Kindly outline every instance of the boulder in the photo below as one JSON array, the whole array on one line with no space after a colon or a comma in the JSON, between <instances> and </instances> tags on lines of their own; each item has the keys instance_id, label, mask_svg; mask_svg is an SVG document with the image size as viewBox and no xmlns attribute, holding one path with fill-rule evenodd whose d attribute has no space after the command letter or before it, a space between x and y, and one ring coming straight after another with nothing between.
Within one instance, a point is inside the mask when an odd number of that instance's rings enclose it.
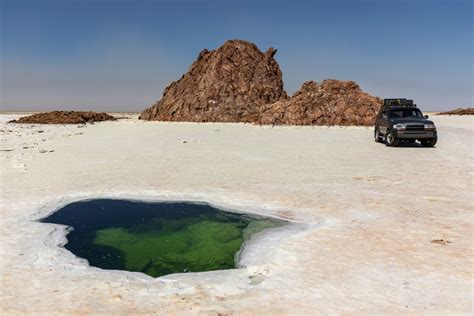
<instances>
[{"instance_id":1,"label":"boulder","mask_svg":"<svg viewBox=\"0 0 474 316\"><path fill-rule=\"evenodd\" d=\"M261 108L261 114L258 123L264 124L307 125L372 125L380 107L383 102L380 98L372 96L362 91L357 83L353 81L325 80L318 84L313 81L305 82L302 87L287 100L282 100L272 104L268 104Z\"/></svg>"},{"instance_id":2,"label":"boulder","mask_svg":"<svg viewBox=\"0 0 474 316\"><path fill-rule=\"evenodd\" d=\"M145 120L211 122L244 122L253 123L258 120L260 109L263 105L285 99L287 95L283 88L282 74L278 64L274 58L277 49L270 48L264 53L258 49L255 44L240 40L230 40L214 51L202 50L196 60L191 66L188 72L165 88L162 99L142 112L139 118Z\"/></svg>"}]
</instances>

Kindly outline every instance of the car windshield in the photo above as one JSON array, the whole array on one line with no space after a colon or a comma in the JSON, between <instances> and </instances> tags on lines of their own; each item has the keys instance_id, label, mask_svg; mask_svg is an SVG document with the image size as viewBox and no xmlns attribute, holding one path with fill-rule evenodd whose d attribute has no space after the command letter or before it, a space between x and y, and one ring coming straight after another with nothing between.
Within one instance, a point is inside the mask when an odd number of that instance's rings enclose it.
<instances>
[{"instance_id":1,"label":"car windshield","mask_svg":"<svg viewBox=\"0 0 474 316\"><path fill-rule=\"evenodd\" d=\"M390 110L390 118L421 118L423 117L421 111L417 109L397 109L395 110Z\"/></svg>"}]
</instances>

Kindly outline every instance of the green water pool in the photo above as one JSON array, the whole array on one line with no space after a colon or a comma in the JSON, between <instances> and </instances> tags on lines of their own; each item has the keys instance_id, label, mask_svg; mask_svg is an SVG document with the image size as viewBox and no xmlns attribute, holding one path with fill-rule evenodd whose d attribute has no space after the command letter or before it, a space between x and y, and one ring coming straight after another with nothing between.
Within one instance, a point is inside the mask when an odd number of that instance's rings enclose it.
<instances>
[{"instance_id":1,"label":"green water pool","mask_svg":"<svg viewBox=\"0 0 474 316\"><path fill-rule=\"evenodd\" d=\"M67 205L43 220L43 222L62 224L72 227L72 231L67 235L68 241L65 247L77 256L87 259L90 265L105 269L111 269L141 272L154 277L175 273L207 271L235 268L238 253L244 242L254 234L263 230L281 226L283 222L272 219L227 212L208 205L182 202L166 203L167 202L150 203L122 200L101 199L76 202Z\"/></svg>"}]
</instances>

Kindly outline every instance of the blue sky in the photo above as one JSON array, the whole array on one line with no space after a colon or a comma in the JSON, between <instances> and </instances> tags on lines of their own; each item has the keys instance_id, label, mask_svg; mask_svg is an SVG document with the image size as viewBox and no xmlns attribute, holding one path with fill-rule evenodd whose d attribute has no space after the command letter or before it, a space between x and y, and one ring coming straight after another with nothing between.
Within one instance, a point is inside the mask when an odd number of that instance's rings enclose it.
<instances>
[{"instance_id":1,"label":"blue sky","mask_svg":"<svg viewBox=\"0 0 474 316\"><path fill-rule=\"evenodd\" d=\"M287 92L292 94L307 80L319 81L329 78L357 81L365 91L381 97L412 97L424 110L436 110L473 105L473 1L452 0L448 1L423 0L403 1L366 0L314 1L236 1L70 0L0 0L1 18L0 109L4 111L70 109L84 109L114 111L140 111L160 98L166 85L182 76L203 48L215 49L228 39L240 38L254 42L262 51L272 46L278 49L276 58L280 65Z\"/></svg>"}]
</instances>

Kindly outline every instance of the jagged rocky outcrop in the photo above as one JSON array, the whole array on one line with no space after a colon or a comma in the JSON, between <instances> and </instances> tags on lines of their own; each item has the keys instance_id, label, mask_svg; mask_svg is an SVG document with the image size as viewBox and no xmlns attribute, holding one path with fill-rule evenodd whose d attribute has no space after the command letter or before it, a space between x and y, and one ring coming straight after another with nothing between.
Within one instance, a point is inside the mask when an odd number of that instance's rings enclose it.
<instances>
[{"instance_id":1,"label":"jagged rocky outcrop","mask_svg":"<svg viewBox=\"0 0 474 316\"><path fill-rule=\"evenodd\" d=\"M191 66L188 72L178 80L172 83L164 90L163 97L156 103L141 113L140 119L149 120L180 121L211 122L257 122L261 106L278 101L287 97L283 87L282 73L274 57L276 49L270 48L264 53L259 50L255 44L240 40L229 40L216 50L211 51L205 50L201 51L197 59Z\"/></svg>"},{"instance_id":2,"label":"jagged rocky outcrop","mask_svg":"<svg viewBox=\"0 0 474 316\"><path fill-rule=\"evenodd\" d=\"M88 112L80 111L54 111L50 112L37 113L32 115L19 118L19 119L10 121L9 123L19 123L42 124L83 124L104 121L113 120L117 120L114 117L104 112L97 113L99 112L86 111Z\"/></svg>"},{"instance_id":3,"label":"jagged rocky outcrop","mask_svg":"<svg viewBox=\"0 0 474 316\"><path fill-rule=\"evenodd\" d=\"M370 95L362 91L359 86L353 81L325 80L318 84L312 81L305 82L301 88L288 99L264 106L261 110L261 114L258 124L310 125L372 125L382 103L382 99Z\"/></svg>"},{"instance_id":4,"label":"jagged rocky outcrop","mask_svg":"<svg viewBox=\"0 0 474 316\"><path fill-rule=\"evenodd\" d=\"M230 40L214 51L203 50L187 72L179 80L172 83L164 90L163 97L153 105L142 112L139 118L146 120L212 122L240 122L262 124L321 125L371 125L382 102L381 98L374 97L362 91L354 81L325 80L319 84L312 81L304 83L301 89L289 99L283 88L282 74L274 56L277 50L271 47L264 53L259 50L255 44L240 40Z\"/></svg>"},{"instance_id":5,"label":"jagged rocky outcrop","mask_svg":"<svg viewBox=\"0 0 474 316\"><path fill-rule=\"evenodd\" d=\"M474 108L472 107L468 107L466 108L459 108L449 111L441 112L437 114L439 115L474 115Z\"/></svg>"}]
</instances>

